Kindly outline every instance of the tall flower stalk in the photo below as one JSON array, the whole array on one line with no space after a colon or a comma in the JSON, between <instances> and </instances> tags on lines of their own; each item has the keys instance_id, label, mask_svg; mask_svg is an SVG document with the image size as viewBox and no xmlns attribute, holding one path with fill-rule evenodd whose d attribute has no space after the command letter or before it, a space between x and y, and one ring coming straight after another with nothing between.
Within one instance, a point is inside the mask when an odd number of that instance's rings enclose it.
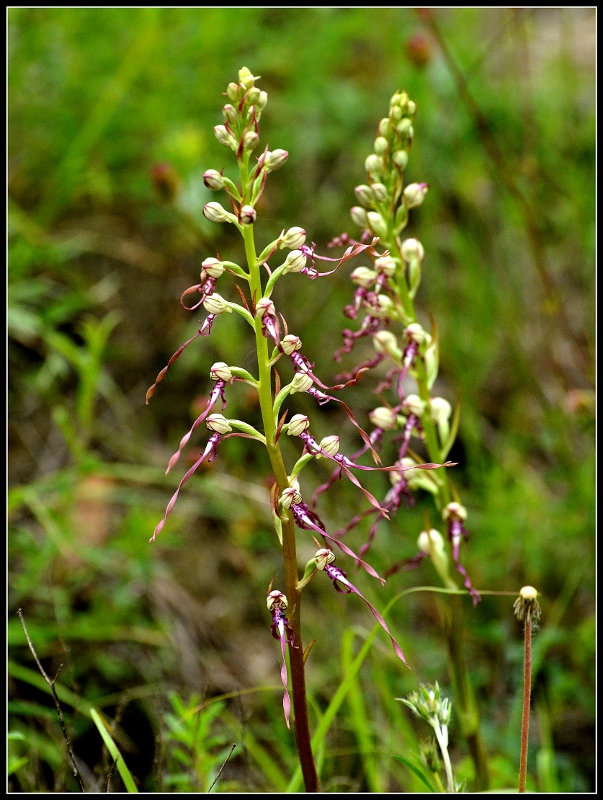
<instances>
[{"instance_id":1,"label":"tall flower stalk","mask_svg":"<svg viewBox=\"0 0 603 800\"><path fill-rule=\"evenodd\" d=\"M300 491L299 476L305 466L314 458L327 458L336 465L337 471L362 491L376 514L386 517L389 510L364 489L356 476L357 471L382 470L399 475L410 469L414 474L440 466L434 463L382 466L371 439L360 427L348 406L330 393L356 382L358 374L333 387L326 386L313 372L313 365L301 351L302 343L298 336L288 332L285 316L277 311L271 297L277 279L297 281L321 279L331 274L351 258L362 253L376 258L375 239L352 243L339 258L322 257L306 244L306 233L302 227L291 227L258 252L255 233L256 207L270 173L284 165L289 155L283 150L265 148L256 159L251 155L259 146L259 123L268 96L255 85L257 80L247 68L240 69L237 82L227 86L228 103L223 107L224 123L213 128L219 142L234 153L240 175L237 185L214 168L203 173L207 188L228 193L230 211L218 202L206 203L203 215L213 223L233 225L243 237L246 266L211 256L203 261L200 282L184 291L180 302L188 311L203 307L208 314L196 333L176 351L147 393L147 403L170 367L193 340L209 335L223 313L238 313L254 331L258 374L218 361L211 368L210 377L215 383L207 404L169 461L168 471L176 465L183 449L203 422L211 433L200 455L181 480L153 534L152 541L163 528L185 483L190 479L201 463L215 459L222 439L240 435L260 443L267 451L273 478L272 501L274 523L283 557L284 591L270 587L266 603L272 618L271 633L281 644L281 677L284 687L283 706L286 724L290 726L291 704L300 763L307 791L318 791L318 780L311 747L307 708L302 627L302 590L320 570L327 573L338 593L359 595L388 635L397 656L406 664L403 652L389 630L382 616L347 578L346 572L333 565L335 555L326 545L337 547L372 576L384 582L372 567L336 537L328 533L318 514L305 502ZM350 458L339 452L339 438L333 435L317 440L310 430L311 424L308 416L297 414L287 421L288 413L282 408L290 394L306 392L320 404L333 401L341 404L363 440L363 448ZM257 391L262 421L261 431L241 420L225 417L230 386L241 381ZM302 580L299 576L296 544L296 528L322 537L324 544L307 566ZM279 441L284 434L295 438L302 444L302 453L290 471L286 468ZM226 272L236 276L240 303L225 299L216 289ZM283 386L274 366L278 363L282 375L289 371L292 380ZM373 465L358 464L358 458L369 451L373 457ZM332 268L319 272L315 260L331 262ZM285 661L288 648L289 672Z\"/></svg>"},{"instance_id":2,"label":"tall flower stalk","mask_svg":"<svg viewBox=\"0 0 603 800\"><path fill-rule=\"evenodd\" d=\"M434 321L427 331L416 312L415 298L421 282L425 248L416 238L404 238L410 210L422 204L430 187L424 181L405 184L404 176L414 135L415 104L405 92L396 92L391 99L388 116L379 121L373 151L365 160L367 183L355 187L358 204L351 209L352 220L362 228L359 243L344 234L332 241L333 246L373 242L378 236L380 252L374 246L365 253L372 264L358 267L350 274L355 287L354 301L345 308L345 315L358 322L356 329L343 330L343 345L334 355L339 362L362 340L372 340L376 354L339 377L351 380L382 363L388 366L385 378L375 390L383 402L368 415L374 427L370 436L371 444L378 450L386 433L395 432L400 472L390 472L392 487L380 505L393 514L402 504L412 506L415 492L421 489L431 494L440 519L444 523L448 545L436 527L427 526L418 538L419 554L393 566L388 573L415 566L429 556L445 588L459 590L452 565L475 606L481 599L462 561L461 549L469 534L466 526L467 512L447 471L419 472L411 469L421 461L413 448L423 448L430 462L442 463L448 455L456 437L460 413L445 399L432 394L439 366L439 336ZM487 755L479 733L479 717L463 653L463 614L460 597L453 594L442 619L448 648L450 674L460 722L476 768L476 790L488 788ZM364 555L370 547L383 517L376 516L360 554ZM372 508L357 515L338 535L342 538L365 517L375 515Z\"/></svg>"}]
</instances>

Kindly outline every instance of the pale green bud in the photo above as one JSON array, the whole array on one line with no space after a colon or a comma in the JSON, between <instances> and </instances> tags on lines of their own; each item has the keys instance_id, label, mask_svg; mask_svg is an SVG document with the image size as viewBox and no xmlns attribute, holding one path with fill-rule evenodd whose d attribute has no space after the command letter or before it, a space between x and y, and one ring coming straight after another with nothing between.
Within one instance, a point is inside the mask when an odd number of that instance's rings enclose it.
<instances>
[{"instance_id":1,"label":"pale green bud","mask_svg":"<svg viewBox=\"0 0 603 800\"><path fill-rule=\"evenodd\" d=\"M288 158L288 152L282 149L276 149L267 153L266 152L265 166L268 170L273 171L284 165Z\"/></svg>"},{"instance_id":2,"label":"pale green bud","mask_svg":"<svg viewBox=\"0 0 603 800\"><path fill-rule=\"evenodd\" d=\"M393 308L393 304L390 298L386 295L380 294L373 300L364 304L366 308L372 316L382 319L391 315Z\"/></svg>"},{"instance_id":3,"label":"pale green bud","mask_svg":"<svg viewBox=\"0 0 603 800\"><path fill-rule=\"evenodd\" d=\"M256 104L260 113L263 110L267 104L268 100L268 95L266 91L260 91L259 97Z\"/></svg>"},{"instance_id":4,"label":"pale green bud","mask_svg":"<svg viewBox=\"0 0 603 800\"><path fill-rule=\"evenodd\" d=\"M230 381L232 380L232 372L229 366L224 362L215 362L212 366L210 370L210 375L211 379L215 381L219 380Z\"/></svg>"},{"instance_id":5,"label":"pale green bud","mask_svg":"<svg viewBox=\"0 0 603 800\"><path fill-rule=\"evenodd\" d=\"M383 162L381 157L373 153L366 158L365 163L365 167L366 171L369 175L374 180L378 179L383 173Z\"/></svg>"},{"instance_id":6,"label":"pale green bud","mask_svg":"<svg viewBox=\"0 0 603 800\"><path fill-rule=\"evenodd\" d=\"M390 331L385 331L381 330L373 335L373 342L376 350L379 352L385 353L398 362L402 357L402 350L398 347L398 343L395 335Z\"/></svg>"},{"instance_id":7,"label":"pale green bud","mask_svg":"<svg viewBox=\"0 0 603 800\"><path fill-rule=\"evenodd\" d=\"M302 500L302 496L298 490L292 487L284 489L280 497L280 501L283 508L288 509L290 508L292 504L298 505Z\"/></svg>"},{"instance_id":8,"label":"pale green bud","mask_svg":"<svg viewBox=\"0 0 603 800\"><path fill-rule=\"evenodd\" d=\"M396 150L392 156L392 160L397 167L401 170L405 169L408 163L409 157L407 151L403 150Z\"/></svg>"},{"instance_id":9,"label":"pale green bud","mask_svg":"<svg viewBox=\"0 0 603 800\"><path fill-rule=\"evenodd\" d=\"M410 117L414 117L416 113L416 104L413 100L409 100L407 106L407 113Z\"/></svg>"},{"instance_id":10,"label":"pale green bud","mask_svg":"<svg viewBox=\"0 0 603 800\"><path fill-rule=\"evenodd\" d=\"M410 118L404 117L397 123L396 128L399 133L408 138L412 138L413 128Z\"/></svg>"},{"instance_id":11,"label":"pale green bud","mask_svg":"<svg viewBox=\"0 0 603 800\"><path fill-rule=\"evenodd\" d=\"M383 430L394 430L397 424L397 418L396 413L387 407L377 407L369 413L369 419L374 426L382 429Z\"/></svg>"},{"instance_id":12,"label":"pale green bud","mask_svg":"<svg viewBox=\"0 0 603 800\"><path fill-rule=\"evenodd\" d=\"M424 413L425 407L425 403L417 394L410 394L402 401L402 410L405 415L413 414L419 417Z\"/></svg>"},{"instance_id":13,"label":"pale green bud","mask_svg":"<svg viewBox=\"0 0 603 800\"><path fill-rule=\"evenodd\" d=\"M340 447L340 438L336 435L331 435L326 437L325 437L319 442L319 446L329 455L332 456L336 455L339 451Z\"/></svg>"},{"instance_id":14,"label":"pale green bud","mask_svg":"<svg viewBox=\"0 0 603 800\"><path fill-rule=\"evenodd\" d=\"M301 250L296 249L291 251L288 255L284 263L284 273L290 273L288 272L296 273L301 272L305 265L307 260L307 258Z\"/></svg>"},{"instance_id":15,"label":"pale green bud","mask_svg":"<svg viewBox=\"0 0 603 800\"><path fill-rule=\"evenodd\" d=\"M206 424L209 429L222 435L231 432L232 430L228 420L221 414L216 413L207 417Z\"/></svg>"},{"instance_id":16,"label":"pale green bud","mask_svg":"<svg viewBox=\"0 0 603 800\"><path fill-rule=\"evenodd\" d=\"M390 118L393 122L397 122L402 119L403 115L403 112L397 105L390 110Z\"/></svg>"},{"instance_id":17,"label":"pale green bud","mask_svg":"<svg viewBox=\"0 0 603 800\"><path fill-rule=\"evenodd\" d=\"M442 511L442 517L446 522L451 518L455 518L463 522L465 522L467 518L467 511L464 506L457 502L454 501L447 504Z\"/></svg>"},{"instance_id":18,"label":"pale green bud","mask_svg":"<svg viewBox=\"0 0 603 800\"><path fill-rule=\"evenodd\" d=\"M431 338L427 332L423 329L421 325L417 323L411 323L404 331L406 338L410 341L414 341L419 345Z\"/></svg>"},{"instance_id":19,"label":"pale green bud","mask_svg":"<svg viewBox=\"0 0 603 800\"><path fill-rule=\"evenodd\" d=\"M244 205L240 210L239 222L244 225L252 224L256 221L257 213L253 206L249 205Z\"/></svg>"},{"instance_id":20,"label":"pale green bud","mask_svg":"<svg viewBox=\"0 0 603 800\"><path fill-rule=\"evenodd\" d=\"M391 123L389 118L381 118L378 128L378 135L382 137L388 137L391 131Z\"/></svg>"},{"instance_id":21,"label":"pale green bud","mask_svg":"<svg viewBox=\"0 0 603 800\"><path fill-rule=\"evenodd\" d=\"M279 244L279 249L286 248L296 250L304 244L306 239L306 231L300 227L291 227L280 237Z\"/></svg>"},{"instance_id":22,"label":"pale green bud","mask_svg":"<svg viewBox=\"0 0 603 800\"><path fill-rule=\"evenodd\" d=\"M227 147L235 149L237 145L236 141L234 137L227 129L224 125L218 125L214 127L214 131L216 138L220 144Z\"/></svg>"},{"instance_id":23,"label":"pale green bud","mask_svg":"<svg viewBox=\"0 0 603 800\"><path fill-rule=\"evenodd\" d=\"M353 206L350 211L353 222L363 228L368 228L368 224L367 213L364 208L357 206Z\"/></svg>"},{"instance_id":24,"label":"pale green bud","mask_svg":"<svg viewBox=\"0 0 603 800\"><path fill-rule=\"evenodd\" d=\"M401 252L403 257L406 262L410 262L417 259L421 262L424 258L424 249L421 242L414 238L406 239L402 244Z\"/></svg>"},{"instance_id":25,"label":"pale green bud","mask_svg":"<svg viewBox=\"0 0 603 800\"><path fill-rule=\"evenodd\" d=\"M336 558L333 552L327 548L321 548L316 552L315 559L316 567L320 570L324 570L326 565L334 562Z\"/></svg>"},{"instance_id":26,"label":"pale green bud","mask_svg":"<svg viewBox=\"0 0 603 800\"><path fill-rule=\"evenodd\" d=\"M246 103L250 106L257 104L260 96L260 89L254 86L248 90L246 94Z\"/></svg>"},{"instance_id":27,"label":"pale green bud","mask_svg":"<svg viewBox=\"0 0 603 800\"><path fill-rule=\"evenodd\" d=\"M257 317L262 318L267 311L271 316L275 316L276 312L274 304L269 298L261 298L256 304L255 311Z\"/></svg>"},{"instance_id":28,"label":"pale green bud","mask_svg":"<svg viewBox=\"0 0 603 800\"><path fill-rule=\"evenodd\" d=\"M202 267L209 276L213 278L219 278L223 274L224 270L224 266L222 262L215 258L210 257L205 259L202 263Z\"/></svg>"},{"instance_id":29,"label":"pale green bud","mask_svg":"<svg viewBox=\"0 0 603 800\"><path fill-rule=\"evenodd\" d=\"M295 351L300 349L302 345L301 339L297 336L292 334L287 334L281 341L281 345L283 352L287 355L289 355Z\"/></svg>"},{"instance_id":30,"label":"pale green bud","mask_svg":"<svg viewBox=\"0 0 603 800\"><path fill-rule=\"evenodd\" d=\"M422 489L437 497L440 488L429 471L417 469L408 469L402 473L409 487L413 491ZM411 457L405 457L400 462L402 466L409 467L415 466L416 462Z\"/></svg>"},{"instance_id":31,"label":"pale green bud","mask_svg":"<svg viewBox=\"0 0 603 800\"><path fill-rule=\"evenodd\" d=\"M375 140L374 145L374 150L376 154L380 156L384 155L387 151L388 147L388 142L386 138L382 136L378 136Z\"/></svg>"},{"instance_id":32,"label":"pale green bud","mask_svg":"<svg viewBox=\"0 0 603 800\"><path fill-rule=\"evenodd\" d=\"M391 277L395 274L397 267L395 260L389 255L381 256L375 260L375 267L378 272L383 273L388 277Z\"/></svg>"},{"instance_id":33,"label":"pale green bud","mask_svg":"<svg viewBox=\"0 0 603 800\"><path fill-rule=\"evenodd\" d=\"M386 224L382 216L378 212L370 211L366 214L369 226L376 236L382 238L386 238L388 233Z\"/></svg>"},{"instance_id":34,"label":"pale green bud","mask_svg":"<svg viewBox=\"0 0 603 800\"><path fill-rule=\"evenodd\" d=\"M204 216L211 222L218 223L230 222L236 219L233 215L226 211L220 203L214 201L206 204L204 207L203 212Z\"/></svg>"},{"instance_id":35,"label":"pale green bud","mask_svg":"<svg viewBox=\"0 0 603 800\"><path fill-rule=\"evenodd\" d=\"M232 102L236 102L239 100L240 92L240 87L235 82L229 82L227 89L227 94L229 98Z\"/></svg>"},{"instance_id":36,"label":"pale green bud","mask_svg":"<svg viewBox=\"0 0 603 800\"><path fill-rule=\"evenodd\" d=\"M309 428L310 422L306 415L298 414L293 416L288 425L287 433L291 436L298 436Z\"/></svg>"},{"instance_id":37,"label":"pale green bud","mask_svg":"<svg viewBox=\"0 0 603 800\"><path fill-rule=\"evenodd\" d=\"M220 295L214 292L202 302L204 307L211 314L231 313L232 311L227 301Z\"/></svg>"},{"instance_id":38,"label":"pale green bud","mask_svg":"<svg viewBox=\"0 0 603 800\"><path fill-rule=\"evenodd\" d=\"M439 397L435 397L430 399L431 416L437 428L441 444L446 444L450 431L449 421L452 411L451 404L443 398Z\"/></svg>"},{"instance_id":39,"label":"pale green bud","mask_svg":"<svg viewBox=\"0 0 603 800\"><path fill-rule=\"evenodd\" d=\"M307 373L297 372L296 373L291 383L290 394L293 394L297 392L307 392L309 388L313 385L313 380Z\"/></svg>"},{"instance_id":40,"label":"pale green bud","mask_svg":"<svg viewBox=\"0 0 603 800\"><path fill-rule=\"evenodd\" d=\"M404 190L403 194L406 207L411 208L421 205L428 190L429 186L425 183L410 183Z\"/></svg>"},{"instance_id":41,"label":"pale green bud","mask_svg":"<svg viewBox=\"0 0 603 800\"><path fill-rule=\"evenodd\" d=\"M350 278L354 284L360 287L367 288L371 286L375 281L377 277L377 273L364 265L353 270L350 275Z\"/></svg>"},{"instance_id":42,"label":"pale green bud","mask_svg":"<svg viewBox=\"0 0 603 800\"><path fill-rule=\"evenodd\" d=\"M224 180L222 175L218 171L213 169L209 169L204 173L203 178L204 184L209 188L215 191L222 189L224 185Z\"/></svg>"},{"instance_id":43,"label":"pale green bud","mask_svg":"<svg viewBox=\"0 0 603 800\"><path fill-rule=\"evenodd\" d=\"M375 199L379 202L384 202L388 200L388 196L387 189L385 185L381 183L373 183L370 188L371 188L374 194Z\"/></svg>"},{"instance_id":44,"label":"pale green bud","mask_svg":"<svg viewBox=\"0 0 603 800\"><path fill-rule=\"evenodd\" d=\"M355 187L354 191L358 200L362 205L367 206L371 206L373 203L375 198L373 193L370 187L366 185L360 185Z\"/></svg>"},{"instance_id":45,"label":"pale green bud","mask_svg":"<svg viewBox=\"0 0 603 800\"><path fill-rule=\"evenodd\" d=\"M248 150L252 150L258 145L259 141L259 135L254 131L247 131L243 138L243 145L244 149Z\"/></svg>"},{"instance_id":46,"label":"pale green bud","mask_svg":"<svg viewBox=\"0 0 603 800\"><path fill-rule=\"evenodd\" d=\"M246 90L251 88L254 84L255 80L259 78L259 76L255 77L253 75L247 67L242 67L239 71L238 76L239 82Z\"/></svg>"}]
</instances>

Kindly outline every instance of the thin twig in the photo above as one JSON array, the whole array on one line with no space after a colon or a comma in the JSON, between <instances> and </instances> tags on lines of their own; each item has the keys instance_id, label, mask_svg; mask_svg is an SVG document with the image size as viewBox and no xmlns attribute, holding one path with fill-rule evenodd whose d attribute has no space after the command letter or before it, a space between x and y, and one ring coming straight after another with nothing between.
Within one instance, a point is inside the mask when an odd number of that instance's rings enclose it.
<instances>
[{"instance_id":1,"label":"thin twig","mask_svg":"<svg viewBox=\"0 0 603 800\"><path fill-rule=\"evenodd\" d=\"M236 743L233 743L230 750L228 755L219 770L214 780L208 790L208 794L212 790L215 785L220 777L221 774L229 760L236 746Z\"/></svg>"}]
</instances>

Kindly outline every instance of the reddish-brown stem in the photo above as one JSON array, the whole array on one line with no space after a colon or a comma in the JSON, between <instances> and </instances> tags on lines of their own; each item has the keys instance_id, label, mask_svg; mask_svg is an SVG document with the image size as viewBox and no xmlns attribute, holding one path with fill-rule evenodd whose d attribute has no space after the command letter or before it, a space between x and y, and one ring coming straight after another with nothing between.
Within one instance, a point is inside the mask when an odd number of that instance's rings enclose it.
<instances>
[{"instance_id":1,"label":"reddish-brown stem","mask_svg":"<svg viewBox=\"0 0 603 800\"><path fill-rule=\"evenodd\" d=\"M528 611L525 618L524 639L524 680L523 703L521 733L520 765L519 770L519 786L518 791L524 794L526 786L528 743L530 712L531 678L531 649L532 629L531 616Z\"/></svg>"}]
</instances>

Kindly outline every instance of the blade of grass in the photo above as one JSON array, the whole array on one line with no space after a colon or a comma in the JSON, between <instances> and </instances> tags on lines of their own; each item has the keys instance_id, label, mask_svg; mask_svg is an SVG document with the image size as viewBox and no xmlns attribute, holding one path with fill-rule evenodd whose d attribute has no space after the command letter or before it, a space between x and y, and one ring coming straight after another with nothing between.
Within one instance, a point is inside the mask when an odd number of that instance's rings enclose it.
<instances>
[{"instance_id":1,"label":"blade of grass","mask_svg":"<svg viewBox=\"0 0 603 800\"><path fill-rule=\"evenodd\" d=\"M91 707L90 715L111 755L115 762L128 793L138 793L138 790L131 774L127 767L123 758L104 723L101 717L95 709Z\"/></svg>"}]
</instances>

